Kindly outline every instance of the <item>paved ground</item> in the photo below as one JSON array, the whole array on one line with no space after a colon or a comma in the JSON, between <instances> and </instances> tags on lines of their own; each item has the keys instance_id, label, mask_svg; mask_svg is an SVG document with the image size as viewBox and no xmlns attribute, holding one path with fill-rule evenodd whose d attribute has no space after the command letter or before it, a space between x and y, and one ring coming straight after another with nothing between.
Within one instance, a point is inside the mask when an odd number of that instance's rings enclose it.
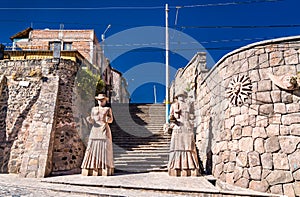
<instances>
[{"instance_id":1,"label":"paved ground","mask_svg":"<svg viewBox=\"0 0 300 197\"><path fill-rule=\"evenodd\" d=\"M130 174L118 174L108 177L87 177L79 175L73 175L59 176L40 179L19 178L18 175L6 174L0 174L0 196L5 196L20 197L26 196L31 197L40 196L51 197L68 196L72 197L83 196L132 196L147 197L190 196L219 196L231 194L237 196L245 196L246 194L250 196L271 196L273 195L260 193L245 189L228 186L225 190L216 187L209 183L205 177L171 177L163 172L154 172L152 173Z\"/></svg>"}]
</instances>

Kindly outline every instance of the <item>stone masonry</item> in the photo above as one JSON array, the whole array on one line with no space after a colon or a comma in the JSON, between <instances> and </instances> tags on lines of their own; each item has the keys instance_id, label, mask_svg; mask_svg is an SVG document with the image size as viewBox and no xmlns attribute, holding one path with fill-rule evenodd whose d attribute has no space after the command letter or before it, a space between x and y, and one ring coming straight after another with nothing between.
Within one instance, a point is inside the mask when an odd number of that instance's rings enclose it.
<instances>
[{"instance_id":1,"label":"stone masonry","mask_svg":"<svg viewBox=\"0 0 300 197\"><path fill-rule=\"evenodd\" d=\"M220 180L243 187L259 191L291 196L300 196L300 123L300 90L287 90L279 88L270 80L269 75L281 76L287 74L299 77L300 65L300 36L290 37L256 43L236 50L224 56L208 73L202 72L197 76L191 76L197 79L196 84L193 89L195 93L196 139L200 157L206 172L211 173ZM232 81L243 77L248 78L251 84L246 88L250 88L250 94L245 94L244 101L238 105L231 103L228 94ZM186 79L190 79L191 75L185 75ZM180 87L173 91L179 91Z\"/></svg>"},{"instance_id":2,"label":"stone masonry","mask_svg":"<svg viewBox=\"0 0 300 197\"><path fill-rule=\"evenodd\" d=\"M44 177L53 174L65 173L68 171L78 170L82 161L85 147L79 134L78 121L78 114L74 113L74 105L76 99L72 98L76 89L75 80L79 65L71 60L43 59L45 60L28 60L12 61L4 60L0 62L0 72L1 76L0 81L0 110L1 116L0 121L0 171L3 173L17 173L24 177Z\"/></svg>"}]
</instances>

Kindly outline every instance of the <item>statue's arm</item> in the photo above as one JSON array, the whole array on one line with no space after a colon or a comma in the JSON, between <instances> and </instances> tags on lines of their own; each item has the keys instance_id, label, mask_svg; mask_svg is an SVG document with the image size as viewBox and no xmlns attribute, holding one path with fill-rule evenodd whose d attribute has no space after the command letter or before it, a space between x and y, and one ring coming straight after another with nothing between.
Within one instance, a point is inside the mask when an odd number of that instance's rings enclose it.
<instances>
[{"instance_id":1,"label":"statue's arm","mask_svg":"<svg viewBox=\"0 0 300 197\"><path fill-rule=\"evenodd\" d=\"M93 112L93 109L95 108L92 108L90 116L89 115L86 119L90 124L94 124L95 122L95 121L92 116Z\"/></svg>"},{"instance_id":2,"label":"statue's arm","mask_svg":"<svg viewBox=\"0 0 300 197\"><path fill-rule=\"evenodd\" d=\"M107 122L108 123L112 123L113 121L113 116L111 108L109 108L107 116L107 120L106 118Z\"/></svg>"}]
</instances>

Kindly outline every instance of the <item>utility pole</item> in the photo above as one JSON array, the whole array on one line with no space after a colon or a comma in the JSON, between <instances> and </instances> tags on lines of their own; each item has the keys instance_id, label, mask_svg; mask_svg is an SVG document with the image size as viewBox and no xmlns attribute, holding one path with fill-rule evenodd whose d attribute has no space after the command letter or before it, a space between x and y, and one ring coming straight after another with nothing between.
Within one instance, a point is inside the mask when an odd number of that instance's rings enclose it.
<instances>
[{"instance_id":1,"label":"utility pole","mask_svg":"<svg viewBox=\"0 0 300 197\"><path fill-rule=\"evenodd\" d=\"M169 82L169 39L168 22L168 14L169 10L168 8L168 4L166 4L165 7L165 27L165 36L166 60L166 89L165 104L166 108L165 117L165 122L168 123L169 115Z\"/></svg>"},{"instance_id":2,"label":"utility pole","mask_svg":"<svg viewBox=\"0 0 300 197\"><path fill-rule=\"evenodd\" d=\"M154 90L154 103L156 104L157 103L156 92L156 88L155 84L153 88Z\"/></svg>"}]
</instances>

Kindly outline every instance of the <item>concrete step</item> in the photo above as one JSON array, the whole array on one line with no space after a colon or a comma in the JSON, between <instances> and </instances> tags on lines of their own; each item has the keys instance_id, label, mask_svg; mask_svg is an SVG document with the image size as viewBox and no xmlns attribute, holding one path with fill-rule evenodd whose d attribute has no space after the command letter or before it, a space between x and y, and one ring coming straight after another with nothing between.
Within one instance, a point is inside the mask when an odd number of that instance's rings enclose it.
<instances>
[{"instance_id":1,"label":"concrete step","mask_svg":"<svg viewBox=\"0 0 300 197\"><path fill-rule=\"evenodd\" d=\"M123 171L138 172L144 172L158 170L165 168L168 162L169 150L170 136L164 134L163 130L163 125L165 122L165 105L137 104L113 104L112 108L115 119L114 123L111 125L114 147L114 157L116 169L122 169Z\"/></svg>"}]
</instances>

